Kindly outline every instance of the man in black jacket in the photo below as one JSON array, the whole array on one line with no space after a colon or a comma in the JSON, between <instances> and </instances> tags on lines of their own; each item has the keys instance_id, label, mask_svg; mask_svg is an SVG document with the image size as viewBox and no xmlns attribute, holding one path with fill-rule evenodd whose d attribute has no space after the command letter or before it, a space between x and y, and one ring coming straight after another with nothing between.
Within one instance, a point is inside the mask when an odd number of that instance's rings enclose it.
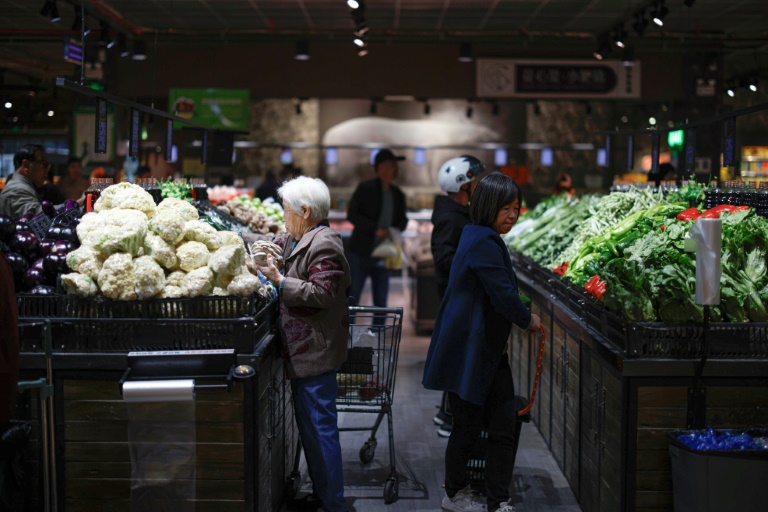
<instances>
[{"instance_id":1,"label":"man in black jacket","mask_svg":"<svg viewBox=\"0 0 768 512\"><path fill-rule=\"evenodd\" d=\"M384 259L371 257L372 252L378 244L391 237L390 228L394 228L400 231L404 230L407 225L405 196L401 190L393 184L398 172L398 161L402 161L406 157L394 155L389 149L381 149L374 158L374 167L377 178L359 184L350 201L348 211L348 219L354 226L349 247L349 260L351 275L351 286L350 295L360 304L360 298L367 276L371 277L373 300L373 306L386 307L389 284L389 273L384 264Z\"/></svg>"},{"instance_id":2,"label":"man in black jacket","mask_svg":"<svg viewBox=\"0 0 768 512\"><path fill-rule=\"evenodd\" d=\"M434 262L436 282L441 301L447 289L451 266L464 227L471 222L468 205L471 197L471 182L486 169L484 164L471 155L463 155L445 162L438 172L438 182L445 195L438 196L435 201L432 217L433 230L431 236L431 248ZM439 411L432 421L439 426L438 435L445 438L450 435L452 424L452 416L450 412L446 393L444 393Z\"/></svg>"}]
</instances>

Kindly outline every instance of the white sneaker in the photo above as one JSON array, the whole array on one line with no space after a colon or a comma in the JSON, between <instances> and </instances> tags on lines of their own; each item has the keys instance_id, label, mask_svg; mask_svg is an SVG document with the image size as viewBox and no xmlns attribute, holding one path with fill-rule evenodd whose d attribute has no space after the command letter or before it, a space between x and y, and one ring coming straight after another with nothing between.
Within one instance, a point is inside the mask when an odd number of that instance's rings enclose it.
<instances>
[{"instance_id":1,"label":"white sneaker","mask_svg":"<svg viewBox=\"0 0 768 512\"><path fill-rule=\"evenodd\" d=\"M516 508L509 503L509 501L505 502L499 503L499 508L495 511L498 512L516 512Z\"/></svg>"},{"instance_id":2,"label":"white sneaker","mask_svg":"<svg viewBox=\"0 0 768 512\"><path fill-rule=\"evenodd\" d=\"M459 491L451 498L446 495L442 501L441 507L445 510L456 512L487 512L486 506L482 499L480 498L467 487Z\"/></svg>"}]
</instances>

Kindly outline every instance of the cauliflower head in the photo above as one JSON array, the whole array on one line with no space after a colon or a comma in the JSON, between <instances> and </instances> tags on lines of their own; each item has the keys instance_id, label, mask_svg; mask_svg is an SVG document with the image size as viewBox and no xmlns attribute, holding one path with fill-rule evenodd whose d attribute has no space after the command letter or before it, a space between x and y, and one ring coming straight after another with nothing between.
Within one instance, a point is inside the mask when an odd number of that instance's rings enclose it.
<instances>
[{"instance_id":1,"label":"cauliflower head","mask_svg":"<svg viewBox=\"0 0 768 512\"><path fill-rule=\"evenodd\" d=\"M218 274L214 273L214 287L226 288L231 282L234 277L233 275L225 274Z\"/></svg>"},{"instance_id":2,"label":"cauliflower head","mask_svg":"<svg viewBox=\"0 0 768 512\"><path fill-rule=\"evenodd\" d=\"M165 287L166 279L164 271L160 265L150 256L143 256L133 260L134 288L138 299L147 299L156 296Z\"/></svg>"},{"instance_id":3,"label":"cauliflower head","mask_svg":"<svg viewBox=\"0 0 768 512\"><path fill-rule=\"evenodd\" d=\"M197 269L206 265L210 256L209 252L205 245L200 242L191 241L181 244L176 250L176 254L179 260L179 267L183 270L187 272Z\"/></svg>"},{"instance_id":4,"label":"cauliflower head","mask_svg":"<svg viewBox=\"0 0 768 512\"><path fill-rule=\"evenodd\" d=\"M77 227L77 232L82 245L88 246L105 255L121 252L128 253L132 255L140 255L143 251L143 245L148 223L146 215L140 211L128 209L111 209L98 214L90 213L85 215Z\"/></svg>"},{"instance_id":5,"label":"cauliflower head","mask_svg":"<svg viewBox=\"0 0 768 512\"><path fill-rule=\"evenodd\" d=\"M222 246L222 242L218 231L210 225L200 220L193 220L186 222L184 228L184 237L186 240L202 242L210 250L216 250Z\"/></svg>"},{"instance_id":6,"label":"cauliflower head","mask_svg":"<svg viewBox=\"0 0 768 512\"><path fill-rule=\"evenodd\" d=\"M234 232L230 231L219 231L218 234L221 241L222 245L243 245L244 243L243 238L238 234Z\"/></svg>"},{"instance_id":7,"label":"cauliflower head","mask_svg":"<svg viewBox=\"0 0 768 512\"><path fill-rule=\"evenodd\" d=\"M184 237L184 227L186 221L175 212L170 210L164 210L157 213L149 223L149 230L157 235L170 245L175 245L182 241Z\"/></svg>"},{"instance_id":8,"label":"cauliflower head","mask_svg":"<svg viewBox=\"0 0 768 512\"><path fill-rule=\"evenodd\" d=\"M98 283L103 295L111 299L126 300L134 300L138 297L135 291L133 265L133 259L130 254L124 253L115 253L108 257L104 263L98 277Z\"/></svg>"},{"instance_id":9,"label":"cauliflower head","mask_svg":"<svg viewBox=\"0 0 768 512\"><path fill-rule=\"evenodd\" d=\"M179 270L177 270L170 273L166 278L166 286L175 286L180 287L183 279L186 274L186 272Z\"/></svg>"},{"instance_id":10,"label":"cauliflower head","mask_svg":"<svg viewBox=\"0 0 768 512\"><path fill-rule=\"evenodd\" d=\"M227 291L232 295L247 296L259 291L263 287L259 278L248 272L244 272L235 276L227 287Z\"/></svg>"},{"instance_id":11,"label":"cauliflower head","mask_svg":"<svg viewBox=\"0 0 768 512\"><path fill-rule=\"evenodd\" d=\"M165 211L170 212L184 221L196 220L199 218L199 214L196 208L188 202L177 198L164 198L157 206L156 212L159 213Z\"/></svg>"},{"instance_id":12,"label":"cauliflower head","mask_svg":"<svg viewBox=\"0 0 768 512\"><path fill-rule=\"evenodd\" d=\"M159 264L168 270L172 270L178 267L178 260L174 248L159 236L149 231L146 235L144 243L144 254L152 257Z\"/></svg>"},{"instance_id":13,"label":"cauliflower head","mask_svg":"<svg viewBox=\"0 0 768 512\"><path fill-rule=\"evenodd\" d=\"M213 290L212 295L215 296L228 296L230 295L226 288L218 287L214 287Z\"/></svg>"},{"instance_id":14,"label":"cauliflower head","mask_svg":"<svg viewBox=\"0 0 768 512\"><path fill-rule=\"evenodd\" d=\"M185 293L181 287L174 285L170 285L166 284L157 296L157 298L180 298L184 297Z\"/></svg>"},{"instance_id":15,"label":"cauliflower head","mask_svg":"<svg viewBox=\"0 0 768 512\"><path fill-rule=\"evenodd\" d=\"M98 292L98 287L92 278L86 275L79 273L70 273L68 274L61 275L61 281L67 293L86 298L95 296Z\"/></svg>"},{"instance_id":16,"label":"cauliflower head","mask_svg":"<svg viewBox=\"0 0 768 512\"><path fill-rule=\"evenodd\" d=\"M109 187L102 191L99 198L94 205L94 211L98 213L106 210L118 208L121 209L131 209L143 212L148 218L152 218L156 211L155 203L151 195L141 187L130 183L124 182Z\"/></svg>"},{"instance_id":17,"label":"cauliflower head","mask_svg":"<svg viewBox=\"0 0 768 512\"><path fill-rule=\"evenodd\" d=\"M79 248L68 253L66 257L67 264L72 271L85 275L93 279L97 279L98 274L102 267L103 261L103 256L91 247L82 244Z\"/></svg>"},{"instance_id":18,"label":"cauliflower head","mask_svg":"<svg viewBox=\"0 0 768 512\"><path fill-rule=\"evenodd\" d=\"M211 294L213 287L213 273L207 266L203 266L188 273L183 277L181 288L186 292L186 296L193 297L202 296Z\"/></svg>"},{"instance_id":19,"label":"cauliflower head","mask_svg":"<svg viewBox=\"0 0 768 512\"><path fill-rule=\"evenodd\" d=\"M208 267L214 272L218 274L225 274L234 275L238 274L244 262L244 256L245 254L244 247L241 243L241 246L231 245L224 246L212 253L207 263Z\"/></svg>"}]
</instances>

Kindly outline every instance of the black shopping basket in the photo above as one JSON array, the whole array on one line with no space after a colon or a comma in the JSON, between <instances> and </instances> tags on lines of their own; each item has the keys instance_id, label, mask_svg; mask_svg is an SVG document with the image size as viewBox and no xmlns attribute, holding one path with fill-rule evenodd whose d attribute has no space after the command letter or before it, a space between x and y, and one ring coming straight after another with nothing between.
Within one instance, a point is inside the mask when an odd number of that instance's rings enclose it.
<instances>
[{"instance_id":1,"label":"black shopping basket","mask_svg":"<svg viewBox=\"0 0 768 512\"><path fill-rule=\"evenodd\" d=\"M527 423L531 421L530 411L533 405L536 393L541 370L543 356L545 347L546 331L542 325L541 330L541 340L536 373L532 388L531 395L529 399L519 395L515 396L518 419L515 425L514 440L514 457L512 462L514 467L519 441L521 431L523 423ZM487 448L488 438L487 432L483 431L480 436L473 449L472 455L467 464L467 473L470 484L477 488L483 488L485 476L485 456Z\"/></svg>"}]
</instances>

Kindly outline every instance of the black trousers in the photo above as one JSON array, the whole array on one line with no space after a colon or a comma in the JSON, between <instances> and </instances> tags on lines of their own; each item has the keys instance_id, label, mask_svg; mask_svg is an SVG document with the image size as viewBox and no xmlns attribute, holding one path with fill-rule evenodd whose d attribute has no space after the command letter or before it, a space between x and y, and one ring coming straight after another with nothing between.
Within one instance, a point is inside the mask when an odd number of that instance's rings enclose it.
<instances>
[{"instance_id":1,"label":"black trousers","mask_svg":"<svg viewBox=\"0 0 768 512\"><path fill-rule=\"evenodd\" d=\"M448 395L453 417L453 427L446 450L445 461L445 487L447 495L451 497L468 485L467 464L483 429L488 432L488 443L485 458L485 481L488 510L493 511L503 502L508 501L513 472L514 456L514 435L517 418L514 387L510 368L505 354L498 367L488 395L483 405L477 405L463 400L456 394L449 391Z\"/></svg>"}]
</instances>

